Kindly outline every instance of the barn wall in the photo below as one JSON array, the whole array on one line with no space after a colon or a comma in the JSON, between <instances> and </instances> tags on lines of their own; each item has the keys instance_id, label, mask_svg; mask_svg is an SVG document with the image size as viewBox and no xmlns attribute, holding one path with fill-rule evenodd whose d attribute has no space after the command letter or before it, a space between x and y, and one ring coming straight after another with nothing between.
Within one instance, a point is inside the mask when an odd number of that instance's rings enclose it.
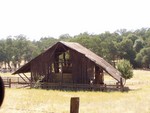
<instances>
[{"instance_id":1,"label":"barn wall","mask_svg":"<svg viewBox=\"0 0 150 113\"><path fill-rule=\"evenodd\" d=\"M87 75L87 60L88 60L85 56L83 57L82 58L82 82L83 84L87 84L89 81L89 77Z\"/></svg>"},{"instance_id":2,"label":"barn wall","mask_svg":"<svg viewBox=\"0 0 150 113\"><path fill-rule=\"evenodd\" d=\"M92 78L94 75L94 63L92 62L82 54L79 53L75 51L70 51L72 64L73 66L72 70L73 78L74 83L84 84L88 84L91 76Z\"/></svg>"},{"instance_id":3,"label":"barn wall","mask_svg":"<svg viewBox=\"0 0 150 113\"><path fill-rule=\"evenodd\" d=\"M51 78L52 74L51 76L52 72L51 65L53 63L54 59L54 54L55 48L52 48L50 49L46 52L43 54L42 54L38 57L34 59L35 60L31 62L31 73L33 80L33 81L37 81L41 76L44 76L47 81Z\"/></svg>"},{"instance_id":4,"label":"barn wall","mask_svg":"<svg viewBox=\"0 0 150 113\"><path fill-rule=\"evenodd\" d=\"M88 59L87 62L87 77L89 78L89 82L93 81L91 82L93 82L95 78L94 79L95 75L95 65L92 61Z\"/></svg>"},{"instance_id":5,"label":"barn wall","mask_svg":"<svg viewBox=\"0 0 150 113\"><path fill-rule=\"evenodd\" d=\"M72 73L73 83L79 83L80 69L80 59L78 58L79 56L80 55L76 52L72 50L70 50L70 59L72 63Z\"/></svg>"},{"instance_id":6,"label":"barn wall","mask_svg":"<svg viewBox=\"0 0 150 113\"><path fill-rule=\"evenodd\" d=\"M57 57L55 53L56 51L58 46L56 44L55 46L44 53L42 54L31 62L31 71L32 79L33 81L37 81L41 76L44 76L45 80L43 81L51 82L55 82L53 81L54 73L58 73L58 66L59 64L56 65L54 62L58 62L58 55ZM72 79L71 82L81 84L89 84L90 82L90 80L94 80L95 74L95 63L90 60L82 54L78 52L71 49L69 49L70 57L70 61L72 64L72 70L70 79ZM98 75L97 78L99 79ZM56 69L53 69L54 67ZM65 49L67 49L66 47ZM53 73L52 71L53 70Z\"/></svg>"}]
</instances>

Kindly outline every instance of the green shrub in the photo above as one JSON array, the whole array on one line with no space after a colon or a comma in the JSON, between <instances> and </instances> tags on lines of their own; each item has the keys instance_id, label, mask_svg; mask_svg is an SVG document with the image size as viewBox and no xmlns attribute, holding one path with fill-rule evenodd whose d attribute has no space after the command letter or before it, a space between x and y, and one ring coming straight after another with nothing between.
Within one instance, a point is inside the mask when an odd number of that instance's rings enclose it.
<instances>
[{"instance_id":1,"label":"green shrub","mask_svg":"<svg viewBox=\"0 0 150 113\"><path fill-rule=\"evenodd\" d=\"M118 70L122 73L122 77L126 79L129 79L133 77L133 70L132 66L129 61L125 60L121 60L117 65Z\"/></svg>"}]
</instances>

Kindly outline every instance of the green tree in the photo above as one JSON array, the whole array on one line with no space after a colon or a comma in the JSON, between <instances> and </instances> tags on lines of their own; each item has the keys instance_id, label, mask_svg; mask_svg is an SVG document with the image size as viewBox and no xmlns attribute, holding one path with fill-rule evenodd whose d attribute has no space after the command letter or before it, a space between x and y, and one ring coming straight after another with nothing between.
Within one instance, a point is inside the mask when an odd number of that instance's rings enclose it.
<instances>
[{"instance_id":1,"label":"green tree","mask_svg":"<svg viewBox=\"0 0 150 113\"><path fill-rule=\"evenodd\" d=\"M0 40L0 61L1 65L5 62L6 58L7 54L6 56L6 51L4 50L5 46L5 40ZM5 67L6 67L6 66L5 65ZM1 68L1 67L0 66L0 68Z\"/></svg>"},{"instance_id":2,"label":"green tree","mask_svg":"<svg viewBox=\"0 0 150 113\"><path fill-rule=\"evenodd\" d=\"M138 53L143 47L143 40L139 39L137 39L134 44L133 46L134 50Z\"/></svg>"},{"instance_id":3,"label":"green tree","mask_svg":"<svg viewBox=\"0 0 150 113\"><path fill-rule=\"evenodd\" d=\"M40 52L37 46L34 45L31 41L27 41L27 45L25 50L24 53L23 57L26 64L28 62L39 54L40 54Z\"/></svg>"},{"instance_id":4,"label":"green tree","mask_svg":"<svg viewBox=\"0 0 150 113\"><path fill-rule=\"evenodd\" d=\"M133 49L133 43L131 39L124 38L122 41L123 42L118 43L117 46L118 51L120 59L121 58L122 59L126 59L130 61L131 63L131 65L132 63L134 67L135 61L134 60L136 55L135 51Z\"/></svg>"},{"instance_id":5,"label":"green tree","mask_svg":"<svg viewBox=\"0 0 150 113\"><path fill-rule=\"evenodd\" d=\"M121 60L119 63L118 61L117 68L122 74L122 77L126 79L129 79L133 77L133 69L129 61L127 60Z\"/></svg>"},{"instance_id":6,"label":"green tree","mask_svg":"<svg viewBox=\"0 0 150 113\"><path fill-rule=\"evenodd\" d=\"M17 36L15 36L14 45L14 53L12 59L13 57L13 63L15 68L18 64L18 67L22 66L21 65L21 63L24 59L24 55L26 50L28 46L28 42L26 36L21 34Z\"/></svg>"},{"instance_id":7,"label":"green tree","mask_svg":"<svg viewBox=\"0 0 150 113\"><path fill-rule=\"evenodd\" d=\"M59 40L68 41L66 40L73 38L68 34L63 34L59 36Z\"/></svg>"},{"instance_id":8,"label":"green tree","mask_svg":"<svg viewBox=\"0 0 150 113\"><path fill-rule=\"evenodd\" d=\"M131 39L134 44L135 40L137 40L139 37L131 33L131 35L130 33L127 37L127 39Z\"/></svg>"},{"instance_id":9,"label":"green tree","mask_svg":"<svg viewBox=\"0 0 150 113\"><path fill-rule=\"evenodd\" d=\"M40 52L42 52L47 49L54 44L59 41L59 40L52 37L42 37L39 41L35 42L35 46L37 46Z\"/></svg>"},{"instance_id":10,"label":"green tree","mask_svg":"<svg viewBox=\"0 0 150 113\"><path fill-rule=\"evenodd\" d=\"M135 60L144 67L147 68L149 68L150 62L150 47L146 47L148 48L144 48L140 50L140 51L136 56Z\"/></svg>"},{"instance_id":11,"label":"green tree","mask_svg":"<svg viewBox=\"0 0 150 113\"><path fill-rule=\"evenodd\" d=\"M8 66L10 69L12 68L10 64L11 60L12 62L13 53L14 49L13 40L10 35L9 38L8 36L5 42L5 45L3 49L4 49L4 53L5 57L4 61Z\"/></svg>"},{"instance_id":12,"label":"green tree","mask_svg":"<svg viewBox=\"0 0 150 113\"><path fill-rule=\"evenodd\" d=\"M142 63L141 60L142 62L142 57L143 57L141 53L137 53L139 54L136 54L136 56L135 60L137 64L136 67L141 68L142 67Z\"/></svg>"}]
</instances>

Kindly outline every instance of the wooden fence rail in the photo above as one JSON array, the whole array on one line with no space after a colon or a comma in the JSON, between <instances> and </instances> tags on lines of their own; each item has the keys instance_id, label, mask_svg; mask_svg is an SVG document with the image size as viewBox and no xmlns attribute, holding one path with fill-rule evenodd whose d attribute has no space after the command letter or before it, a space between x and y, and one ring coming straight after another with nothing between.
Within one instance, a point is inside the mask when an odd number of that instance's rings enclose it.
<instances>
[{"instance_id":1,"label":"wooden fence rail","mask_svg":"<svg viewBox=\"0 0 150 113\"><path fill-rule=\"evenodd\" d=\"M11 79L3 79L4 85L6 87L12 88L11 87Z\"/></svg>"},{"instance_id":2,"label":"wooden fence rail","mask_svg":"<svg viewBox=\"0 0 150 113\"><path fill-rule=\"evenodd\" d=\"M9 88L15 84L15 86L23 84L21 85L24 85L26 87L32 87L30 88L34 87L38 88L38 87L42 88L51 89L57 89L72 90L95 90L100 91L115 90L123 90L123 86L119 84L115 85L111 85L113 84L109 85L103 84L104 85L100 84L81 84L65 83L52 83L42 82L36 83L32 82L32 83L27 79L25 78L23 79L26 79L27 82L26 82L19 77L2 77L2 78L4 82L5 87L9 87Z\"/></svg>"},{"instance_id":3,"label":"wooden fence rail","mask_svg":"<svg viewBox=\"0 0 150 113\"><path fill-rule=\"evenodd\" d=\"M11 79L11 83L13 83L16 84L14 83L22 84L26 83L22 78L18 77L2 77L3 80L7 80ZM30 81L25 78L23 79L26 79L27 82L30 83Z\"/></svg>"},{"instance_id":4,"label":"wooden fence rail","mask_svg":"<svg viewBox=\"0 0 150 113\"><path fill-rule=\"evenodd\" d=\"M19 85L23 84L21 85L26 84L24 85L29 84L31 83L29 82L27 83L23 81L20 77L2 77L4 84L5 87L9 87L10 88L15 85L15 86Z\"/></svg>"},{"instance_id":5,"label":"wooden fence rail","mask_svg":"<svg viewBox=\"0 0 150 113\"><path fill-rule=\"evenodd\" d=\"M103 84L105 85L95 84L91 84L93 85L87 84L75 84L69 83L71 84L67 83L48 83L40 82L42 83L36 83L38 84L34 83L33 84L32 82L31 87L35 87L38 88L38 87L46 89L57 89L72 90L95 90L100 91L115 90L123 90L124 87L121 85L109 85Z\"/></svg>"}]
</instances>

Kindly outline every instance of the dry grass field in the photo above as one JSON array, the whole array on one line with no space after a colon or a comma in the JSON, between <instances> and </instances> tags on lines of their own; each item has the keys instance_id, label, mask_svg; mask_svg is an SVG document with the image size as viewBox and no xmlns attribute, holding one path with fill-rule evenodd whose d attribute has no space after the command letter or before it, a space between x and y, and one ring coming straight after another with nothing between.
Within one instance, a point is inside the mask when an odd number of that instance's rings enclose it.
<instances>
[{"instance_id":1,"label":"dry grass field","mask_svg":"<svg viewBox=\"0 0 150 113\"><path fill-rule=\"evenodd\" d=\"M80 113L150 113L150 95L149 97L150 91L150 71L136 70L134 70L134 77L131 79L127 81L126 86L129 86L130 90L127 92L121 92L117 91L111 92L104 92L76 91L78 92L72 91L60 91L36 89L22 89L10 88L12 89L7 88L6 91L5 99L3 105L0 110L0 113L69 113L70 107L70 98L73 97L79 97L80 99L80 105L79 109Z\"/></svg>"}]
</instances>

